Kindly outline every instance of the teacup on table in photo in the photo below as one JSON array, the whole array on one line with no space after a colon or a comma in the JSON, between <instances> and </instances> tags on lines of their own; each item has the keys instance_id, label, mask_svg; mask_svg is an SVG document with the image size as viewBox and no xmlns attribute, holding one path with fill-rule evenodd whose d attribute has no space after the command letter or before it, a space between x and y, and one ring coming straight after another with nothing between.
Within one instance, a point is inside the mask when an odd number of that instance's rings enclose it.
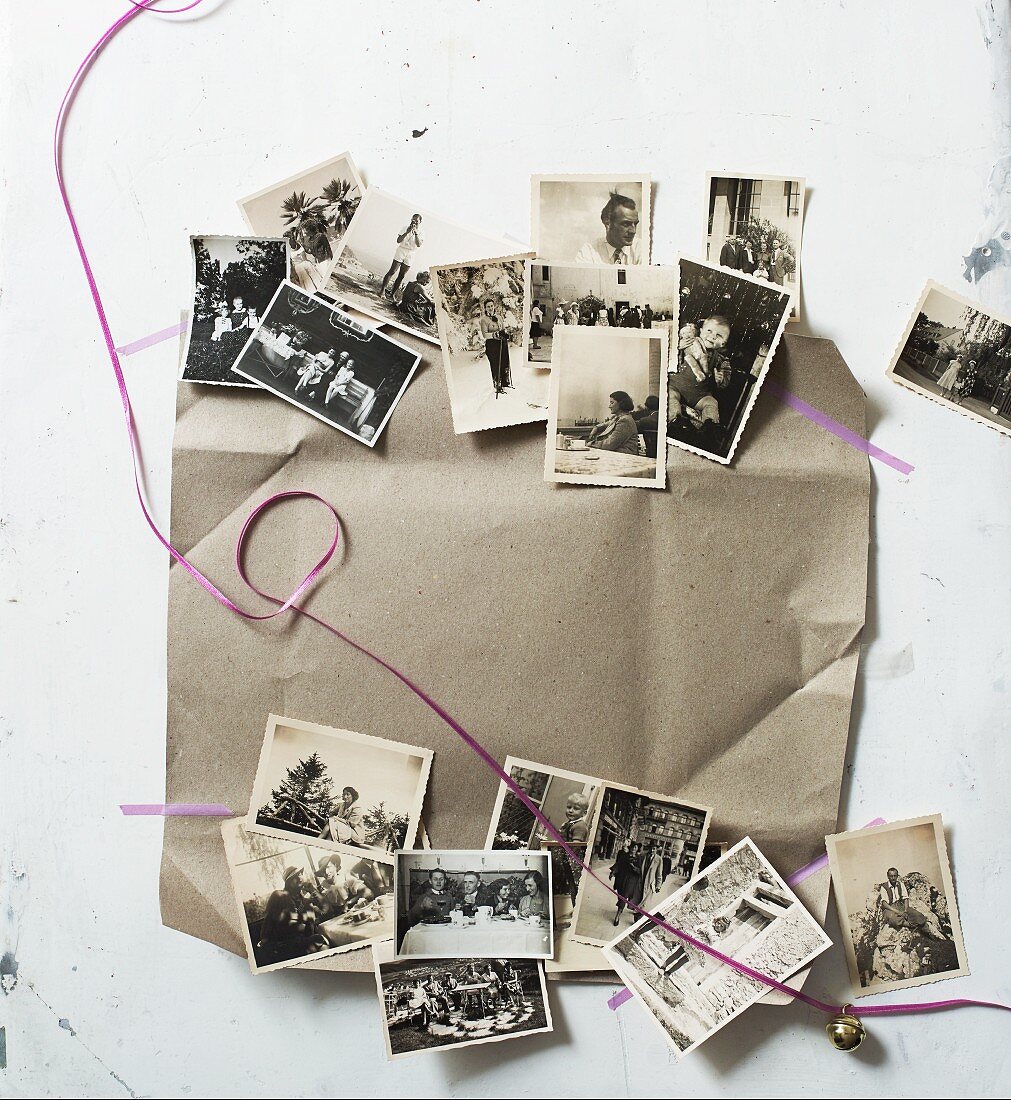
<instances>
[{"instance_id":1,"label":"teacup on table in photo","mask_svg":"<svg viewBox=\"0 0 1011 1100\"><path fill-rule=\"evenodd\" d=\"M553 934L551 859L549 853L527 850L499 851L403 851L395 854L395 882L396 908L394 944L397 958L552 958L554 953Z\"/></svg>"}]
</instances>

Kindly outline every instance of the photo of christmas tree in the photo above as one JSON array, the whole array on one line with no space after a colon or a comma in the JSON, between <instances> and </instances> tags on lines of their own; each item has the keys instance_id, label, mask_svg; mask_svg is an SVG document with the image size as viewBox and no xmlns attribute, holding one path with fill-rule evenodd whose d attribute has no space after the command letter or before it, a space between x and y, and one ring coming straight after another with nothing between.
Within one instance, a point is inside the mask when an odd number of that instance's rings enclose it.
<instances>
[{"instance_id":1,"label":"photo of christmas tree","mask_svg":"<svg viewBox=\"0 0 1011 1100\"><path fill-rule=\"evenodd\" d=\"M365 849L388 852L411 846L415 840L433 752L375 737L270 715L250 804L248 828L252 831L286 839L309 836L330 849Z\"/></svg>"}]
</instances>

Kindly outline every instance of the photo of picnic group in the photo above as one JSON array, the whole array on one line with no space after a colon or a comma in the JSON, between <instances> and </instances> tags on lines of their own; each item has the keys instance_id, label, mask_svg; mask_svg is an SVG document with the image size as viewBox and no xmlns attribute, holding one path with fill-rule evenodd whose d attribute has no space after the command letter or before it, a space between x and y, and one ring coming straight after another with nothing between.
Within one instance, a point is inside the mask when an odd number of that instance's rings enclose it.
<instances>
[{"instance_id":1,"label":"photo of picnic group","mask_svg":"<svg viewBox=\"0 0 1011 1100\"><path fill-rule=\"evenodd\" d=\"M391 943L383 943L374 948L376 980L382 1008L387 1055L391 1059L411 1053L472 1045L553 1030L542 964L532 960L501 958L483 960L447 958L429 962L395 959Z\"/></svg>"},{"instance_id":2,"label":"photo of picnic group","mask_svg":"<svg viewBox=\"0 0 1011 1100\"><path fill-rule=\"evenodd\" d=\"M312 843L296 843L249 832L244 821L235 818L222 824L222 835L251 969L254 974L276 969L301 961L343 953L391 937L393 930L393 864L386 859L341 855Z\"/></svg>"}]
</instances>

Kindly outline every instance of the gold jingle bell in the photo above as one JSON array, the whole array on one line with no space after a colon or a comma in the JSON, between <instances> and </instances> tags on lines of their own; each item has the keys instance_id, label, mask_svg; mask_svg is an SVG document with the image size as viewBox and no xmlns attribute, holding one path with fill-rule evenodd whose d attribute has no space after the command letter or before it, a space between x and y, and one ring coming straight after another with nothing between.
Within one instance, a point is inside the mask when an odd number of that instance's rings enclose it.
<instances>
[{"instance_id":1,"label":"gold jingle bell","mask_svg":"<svg viewBox=\"0 0 1011 1100\"><path fill-rule=\"evenodd\" d=\"M842 1009L825 1027L830 1041L837 1050L848 1052L856 1050L866 1037L866 1030L859 1018L846 1011L853 1006L846 1004Z\"/></svg>"}]
</instances>

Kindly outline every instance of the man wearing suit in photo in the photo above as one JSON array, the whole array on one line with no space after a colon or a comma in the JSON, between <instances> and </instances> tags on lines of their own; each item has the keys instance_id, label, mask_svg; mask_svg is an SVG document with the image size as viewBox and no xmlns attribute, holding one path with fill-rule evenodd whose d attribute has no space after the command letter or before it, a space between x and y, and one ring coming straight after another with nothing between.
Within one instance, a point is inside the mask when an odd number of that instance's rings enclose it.
<instances>
[{"instance_id":1,"label":"man wearing suit in photo","mask_svg":"<svg viewBox=\"0 0 1011 1100\"><path fill-rule=\"evenodd\" d=\"M782 248L779 240L774 240L772 253L770 263L770 281L778 285L783 285L787 270L788 258L785 252Z\"/></svg>"},{"instance_id":2,"label":"man wearing suit in photo","mask_svg":"<svg viewBox=\"0 0 1011 1100\"><path fill-rule=\"evenodd\" d=\"M739 244L735 235L729 234L720 252L719 264L724 267L734 270L739 270L741 266L741 253Z\"/></svg>"}]
</instances>

